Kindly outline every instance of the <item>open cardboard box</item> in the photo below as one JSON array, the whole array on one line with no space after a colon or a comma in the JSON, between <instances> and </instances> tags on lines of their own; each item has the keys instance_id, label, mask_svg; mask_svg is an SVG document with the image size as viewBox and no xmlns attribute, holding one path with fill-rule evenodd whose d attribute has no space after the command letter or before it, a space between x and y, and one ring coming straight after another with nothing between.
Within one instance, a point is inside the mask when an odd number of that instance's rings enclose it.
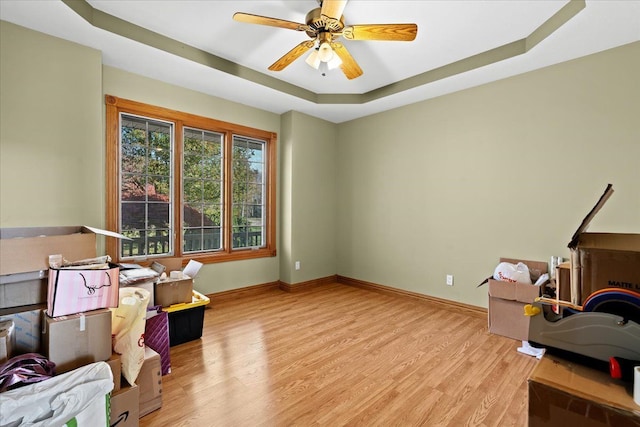
<instances>
[{"instance_id":1,"label":"open cardboard box","mask_svg":"<svg viewBox=\"0 0 640 427\"><path fill-rule=\"evenodd\" d=\"M500 281L490 278L488 282L489 289L488 332L519 340L528 340L528 335L530 318L524 315L524 305L533 302L540 294L541 287L525 283ZM500 262L508 262L514 264L522 262L528 266L533 282L542 274L548 272L548 264L545 262L500 258Z\"/></svg>"},{"instance_id":2,"label":"open cardboard box","mask_svg":"<svg viewBox=\"0 0 640 427\"><path fill-rule=\"evenodd\" d=\"M169 277L164 280L160 280L155 283L154 296L156 305L160 305L164 307L170 306L175 304L188 303L192 302L193 288L193 281L203 264L193 260L190 260L183 270L169 270L168 277L172 274L177 277L173 278Z\"/></svg>"},{"instance_id":3,"label":"open cardboard box","mask_svg":"<svg viewBox=\"0 0 640 427\"><path fill-rule=\"evenodd\" d=\"M62 227L38 227L4 228L0 230L0 309L39 304L45 303L47 296L47 275L49 267L49 255L62 254L67 260L78 260L96 257L96 234L123 239L129 239L121 234L88 226L64 226Z\"/></svg>"},{"instance_id":4,"label":"open cardboard box","mask_svg":"<svg viewBox=\"0 0 640 427\"><path fill-rule=\"evenodd\" d=\"M599 289L608 288L618 288L630 290L640 293L640 234L622 233L590 233L586 232L591 221L613 193L614 191L610 183L596 204L583 220L568 245L571 253L571 304L582 305L588 296Z\"/></svg>"}]
</instances>

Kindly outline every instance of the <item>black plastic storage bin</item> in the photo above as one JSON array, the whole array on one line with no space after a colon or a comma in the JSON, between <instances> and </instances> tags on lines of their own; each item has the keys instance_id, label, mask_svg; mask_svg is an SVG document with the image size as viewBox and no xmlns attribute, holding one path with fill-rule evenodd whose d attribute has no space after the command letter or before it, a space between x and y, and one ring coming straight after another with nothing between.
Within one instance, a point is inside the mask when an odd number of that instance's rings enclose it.
<instances>
[{"instance_id":1,"label":"black plastic storage bin","mask_svg":"<svg viewBox=\"0 0 640 427\"><path fill-rule=\"evenodd\" d=\"M201 338L203 329L204 314L205 306L209 303L209 299L205 296L194 291L193 302L191 303L172 305L164 310L168 311L169 335L170 347Z\"/></svg>"}]
</instances>

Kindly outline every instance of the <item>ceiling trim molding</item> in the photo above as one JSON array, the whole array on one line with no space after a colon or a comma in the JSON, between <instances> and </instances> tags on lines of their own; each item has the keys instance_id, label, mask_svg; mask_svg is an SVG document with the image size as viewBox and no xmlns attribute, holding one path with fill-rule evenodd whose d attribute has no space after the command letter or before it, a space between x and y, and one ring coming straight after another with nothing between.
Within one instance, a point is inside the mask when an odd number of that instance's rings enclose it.
<instances>
[{"instance_id":1,"label":"ceiling trim molding","mask_svg":"<svg viewBox=\"0 0 640 427\"><path fill-rule=\"evenodd\" d=\"M570 0L557 12L526 37L437 68L370 91L362 94L319 94L246 67L136 25L96 9L85 0L61 0L64 4L93 26L112 33L228 74L316 104L363 104L466 72L526 53L570 20L586 7L586 0Z\"/></svg>"},{"instance_id":2,"label":"ceiling trim molding","mask_svg":"<svg viewBox=\"0 0 640 427\"><path fill-rule=\"evenodd\" d=\"M313 92L240 65L202 50L154 32L94 8L85 0L62 0L62 2L90 24L95 27L126 38L211 68L299 98L314 102L317 95Z\"/></svg>"}]
</instances>

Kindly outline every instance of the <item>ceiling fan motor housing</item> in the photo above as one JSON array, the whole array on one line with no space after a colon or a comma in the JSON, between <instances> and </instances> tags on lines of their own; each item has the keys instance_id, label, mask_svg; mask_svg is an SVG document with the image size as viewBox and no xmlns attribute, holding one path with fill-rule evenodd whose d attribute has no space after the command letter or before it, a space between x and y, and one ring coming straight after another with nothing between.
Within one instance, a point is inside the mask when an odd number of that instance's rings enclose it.
<instances>
[{"instance_id":1,"label":"ceiling fan motor housing","mask_svg":"<svg viewBox=\"0 0 640 427\"><path fill-rule=\"evenodd\" d=\"M321 14L321 8L315 8L306 15L305 21L310 30L306 32L309 37L316 38L319 33L328 32L333 33L342 31L344 27L344 21L342 16L339 20L326 17Z\"/></svg>"}]
</instances>

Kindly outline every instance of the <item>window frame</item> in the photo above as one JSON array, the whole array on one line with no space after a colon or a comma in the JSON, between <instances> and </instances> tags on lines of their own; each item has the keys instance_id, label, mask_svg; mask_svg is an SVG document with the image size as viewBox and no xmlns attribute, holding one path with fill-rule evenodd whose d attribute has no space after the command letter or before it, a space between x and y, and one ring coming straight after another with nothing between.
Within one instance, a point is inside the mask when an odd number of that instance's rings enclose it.
<instances>
[{"instance_id":1,"label":"window frame","mask_svg":"<svg viewBox=\"0 0 640 427\"><path fill-rule=\"evenodd\" d=\"M106 215L105 220L107 229L119 232L120 220L120 113L129 114L174 123L174 157L172 167L174 171L173 194L173 255L143 255L125 259L141 260L160 260L164 258L189 258L204 263L210 263L269 257L276 256L276 185L277 133L253 128L121 98L111 95L105 95L106 117ZM182 183L183 127L194 128L224 134L224 164L223 241L222 250L183 254L183 229L182 218L183 194ZM252 247L233 249L231 244L233 195L231 190L233 135L265 141L266 170L264 174L266 182L265 191L266 209L265 218L265 247ZM107 238L105 244L106 252L117 262L123 259L118 239Z\"/></svg>"}]
</instances>

